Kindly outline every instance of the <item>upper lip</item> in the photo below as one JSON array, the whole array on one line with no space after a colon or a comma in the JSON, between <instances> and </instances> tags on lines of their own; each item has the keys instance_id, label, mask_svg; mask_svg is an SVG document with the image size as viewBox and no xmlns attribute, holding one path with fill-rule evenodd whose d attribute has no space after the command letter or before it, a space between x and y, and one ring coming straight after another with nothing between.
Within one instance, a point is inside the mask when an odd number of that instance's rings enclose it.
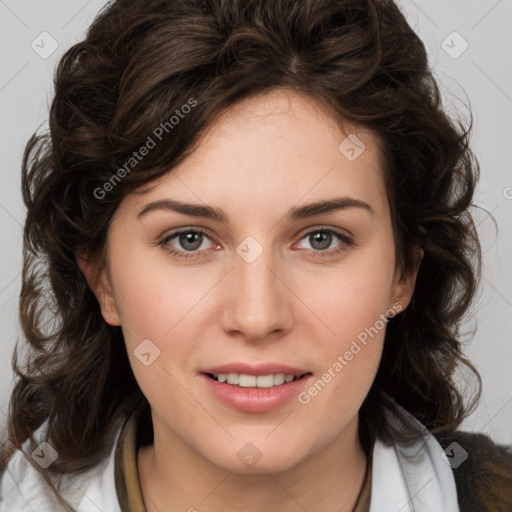
<instances>
[{"instance_id":1,"label":"upper lip","mask_svg":"<svg viewBox=\"0 0 512 512\"><path fill-rule=\"evenodd\" d=\"M280 373L288 375L300 376L310 372L306 370L277 363L265 363L253 365L241 362L234 362L208 368L209 369L202 370L202 373L215 374L223 374L234 373L258 376Z\"/></svg>"}]
</instances>

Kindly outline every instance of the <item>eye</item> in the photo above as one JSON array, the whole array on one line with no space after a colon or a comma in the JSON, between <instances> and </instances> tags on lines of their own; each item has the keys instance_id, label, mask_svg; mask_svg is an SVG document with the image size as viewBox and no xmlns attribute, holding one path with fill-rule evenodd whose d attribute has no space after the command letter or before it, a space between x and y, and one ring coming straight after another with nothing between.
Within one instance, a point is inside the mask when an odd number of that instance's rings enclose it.
<instances>
[{"instance_id":1,"label":"eye","mask_svg":"<svg viewBox=\"0 0 512 512\"><path fill-rule=\"evenodd\" d=\"M346 234L329 228L323 228L310 231L301 238L301 242L306 241L310 246L305 249L312 249L314 256L328 256L341 251L345 250L350 246L354 245L354 241ZM337 238L339 244L331 250L326 250L330 248L333 242L335 243Z\"/></svg>"},{"instance_id":2,"label":"eye","mask_svg":"<svg viewBox=\"0 0 512 512\"><path fill-rule=\"evenodd\" d=\"M187 228L175 231L165 236L158 244L175 257L185 259L193 257L200 257L202 252L215 248L212 239L204 229L200 228ZM354 241L345 233L329 228L318 228L307 233L300 239L299 244L305 240L310 246L305 249L310 249L313 257L327 257L345 250L354 245ZM338 245L328 250L335 241L338 240Z\"/></svg>"},{"instance_id":3,"label":"eye","mask_svg":"<svg viewBox=\"0 0 512 512\"><path fill-rule=\"evenodd\" d=\"M206 244L207 240L211 241L205 230L198 228L187 228L172 233L164 237L159 243L166 250L178 258L187 258L196 256L198 252L212 248Z\"/></svg>"}]
</instances>

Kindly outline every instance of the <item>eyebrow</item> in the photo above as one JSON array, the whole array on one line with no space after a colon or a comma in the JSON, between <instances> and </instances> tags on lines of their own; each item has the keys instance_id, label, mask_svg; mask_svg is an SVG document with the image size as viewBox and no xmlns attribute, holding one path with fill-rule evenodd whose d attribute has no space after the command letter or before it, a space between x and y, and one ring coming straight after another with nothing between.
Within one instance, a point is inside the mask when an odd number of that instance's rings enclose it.
<instances>
[{"instance_id":1,"label":"eyebrow","mask_svg":"<svg viewBox=\"0 0 512 512\"><path fill-rule=\"evenodd\" d=\"M163 210L174 211L186 215L211 219L224 224L229 224L229 217L227 213L221 209L207 205L203 205L191 203L187 203L172 199L162 199L150 203L144 206L137 216L139 218L143 217L151 212ZM290 209L285 216L285 220L297 220L312 217L321 214L330 213L337 210L345 210L351 208L358 208L372 215L374 214L373 208L367 203L359 199L348 197L340 197L331 199L318 201L310 204L300 206L296 206Z\"/></svg>"}]
</instances>

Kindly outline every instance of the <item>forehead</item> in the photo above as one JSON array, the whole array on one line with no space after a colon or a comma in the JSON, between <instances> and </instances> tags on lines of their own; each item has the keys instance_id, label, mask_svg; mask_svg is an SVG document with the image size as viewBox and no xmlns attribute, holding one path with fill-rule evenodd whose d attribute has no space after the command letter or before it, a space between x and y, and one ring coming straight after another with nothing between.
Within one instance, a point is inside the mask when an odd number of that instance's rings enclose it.
<instances>
[{"instance_id":1,"label":"forehead","mask_svg":"<svg viewBox=\"0 0 512 512\"><path fill-rule=\"evenodd\" d=\"M313 200L341 194L356 196L365 201L372 201L377 208L386 198L381 161L380 140L377 134L368 128L343 119L324 104L306 95L287 90L275 90L242 100L219 115L204 132L194 152L163 178L140 187L137 191L138 201L146 201L168 194L196 202L216 202L233 206L258 207L263 210L269 210L268 200L279 200L296 204L301 198Z\"/></svg>"},{"instance_id":2,"label":"forehead","mask_svg":"<svg viewBox=\"0 0 512 512\"><path fill-rule=\"evenodd\" d=\"M199 142L199 151L195 151L197 159L201 153L210 152L220 153L224 148L237 154L242 152L248 157L265 148L265 154L259 154L260 159L270 155L274 161L278 153L292 157L291 150L296 149L296 156L317 156L325 152L324 160L333 154L338 158L338 151L349 161L354 162L364 149L375 155L376 163L380 163L380 152L381 140L377 133L366 126L349 121L325 102L306 94L284 88L278 88L242 100L220 113L205 130ZM350 135L350 141L356 142L356 153L350 153L351 144L338 147ZM244 141L245 145L241 149L236 143ZM357 144L358 140L364 144L358 149Z\"/></svg>"}]
</instances>

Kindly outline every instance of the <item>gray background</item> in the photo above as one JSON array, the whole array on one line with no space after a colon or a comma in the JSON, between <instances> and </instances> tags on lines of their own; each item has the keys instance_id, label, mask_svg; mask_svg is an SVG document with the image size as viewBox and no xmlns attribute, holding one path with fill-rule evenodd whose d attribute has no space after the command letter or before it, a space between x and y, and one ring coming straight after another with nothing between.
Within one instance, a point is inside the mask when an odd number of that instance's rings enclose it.
<instances>
[{"instance_id":1,"label":"gray background","mask_svg":"<svg viewBox=\"0 0 512 512\"><path fill-rule=\"evenodd\" d=\"M512 323L512 175L511 171L512 151L512 71L511 45L512 0L401 0L401 5L411 24L420 35L429 50L431 66L440 82L448 110L456 109L467 115L464 104L469 104L474 114L473 147L480 162L482 174L475 202L493 215L498 225L497 233L490 217L484 212L477 213L478 227L483 247L484 265L482 284L478 299L465 326L466 331L477 330L464 337L466 354L480 370L484 383L484 392L479 407L463 426L467 430L489 433L498 441L512 444L512 394L511 377L512 345L509 340ZM45 123L51 96L53 70L63 52L84 36L84 32L105 0L0 0L0 53L1 57L0 88L0 244L0 427L5 421L9 393L12 384L11 357L14 344L21 336L17 318L17 303L20 285L22 228L24 213L20 192L20 162L25 143L32 132ZM53 44L59 47L48 57Z\"/></svg>"}]
</instances>

